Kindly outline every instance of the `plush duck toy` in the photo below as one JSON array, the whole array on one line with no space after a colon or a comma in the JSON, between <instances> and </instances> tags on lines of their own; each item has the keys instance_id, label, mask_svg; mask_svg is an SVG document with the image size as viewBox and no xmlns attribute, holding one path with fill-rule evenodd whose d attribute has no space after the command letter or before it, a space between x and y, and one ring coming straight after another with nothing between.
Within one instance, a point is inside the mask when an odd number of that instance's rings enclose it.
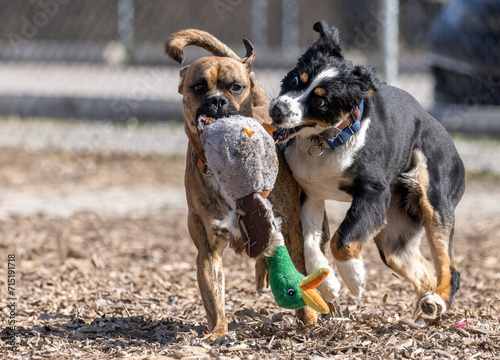
<instances>
[{"instance_id":1,"label":"plush duck toy","mask_svg":"<svg viewBox=\"0 0 500 360\"><path fill-rule=\"evenodd\" d=\"M240 116L232 116L215 120L202 117L198 120L198 128L204 147L207 164L215 178L236 204L237 223L248 255L254 257L265 254L270 272L269 278L272 292L276 302L280 307L291 309L299 309L307 305L321 313L328 313L328 306L315 289L328 275L329 269L323 268L306 277L296 270L286 248L280 228L280 219L274 217L271 203L266 199L273 187L277 177L279 163L273 139L263 126L256 119Z\"/></svg>"}]
</instances>

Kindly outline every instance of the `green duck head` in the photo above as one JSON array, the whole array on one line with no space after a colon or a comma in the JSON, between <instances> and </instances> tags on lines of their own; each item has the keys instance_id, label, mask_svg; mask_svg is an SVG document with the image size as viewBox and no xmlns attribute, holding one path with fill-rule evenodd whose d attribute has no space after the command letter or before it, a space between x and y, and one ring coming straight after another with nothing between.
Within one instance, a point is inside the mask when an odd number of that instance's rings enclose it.
<instances>
[{"instance_id":1,"label":"green duck head","mask_svg":"<svg viewBox=\"0 0 500 360\"><path fill-rule=\"evenodd\" d=\"M310 275L306 277L296 270L285 246L276 247L274 255L266 258L270 271L269 279L272 292L276 302L280 307L288 309L299 309L307 305L319 312L323 314L328 313L329 308L326 303L316 291L315 288L329 275L329 269L325 268L321 268Z\"/></svg>"}]
</instances>

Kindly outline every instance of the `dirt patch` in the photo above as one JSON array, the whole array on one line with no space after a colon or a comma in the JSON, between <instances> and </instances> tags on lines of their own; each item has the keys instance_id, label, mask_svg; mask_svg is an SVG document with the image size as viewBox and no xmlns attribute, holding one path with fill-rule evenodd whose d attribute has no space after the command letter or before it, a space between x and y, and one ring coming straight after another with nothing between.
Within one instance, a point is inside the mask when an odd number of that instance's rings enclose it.
<instances>
[{"instance_id":1,"label":"dirt patch","mask_svg":"<svg viewBox=\"0 0 500 360\"><path fill-rule=\"evenodd\" d=\"M362 299L355 299L343 288L339 301L340 314L321 317L319 327L306 327L297 322L292 312L277 308L270 293L259 294L254 291L253 261L226 251L224 261L226 272L226 309L231 330L228 336L213 342L202 341L205 315L197 287L195 263L196 250L187 233L185 208L175 196L156 206L131 206L123 212L74 209L67 217L50 210L14 215L7 210L0 222L0 305L3 311L0 321L0 358L110 359L123 357L135 359L226 358L254 359L265 358L402 359L482 359L500 357L500 272L499 227L497 184L469 183L468 196L460 210L455 233L456 258L462 275L462 286L455 298L453 307L439 321L424 328L416 327L412 320L416 300L409 283L399 278L383 265L374 244L368 245L365 252L368 280L366 292ZM3 151L0 156L0 185L3 193L63 194L85 193L89 196L103 197L107 191L121 191L140 196L149 192L171 189L181 193L184 161L182 157L117 155L109 153L78 155L60 152ZM7 283L8 254L15 254L15 331L10 334ZM340 222L342 207L335 204L329 206L332 229Z\"/></svg>"}]
</instances>

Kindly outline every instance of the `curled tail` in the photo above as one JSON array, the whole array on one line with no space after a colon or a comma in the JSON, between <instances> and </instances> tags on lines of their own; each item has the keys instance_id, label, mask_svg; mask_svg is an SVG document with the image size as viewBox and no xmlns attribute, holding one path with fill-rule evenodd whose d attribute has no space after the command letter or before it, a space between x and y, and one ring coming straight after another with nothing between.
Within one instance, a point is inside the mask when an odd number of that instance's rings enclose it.
<instances>
[{"instance_id":1,"label":"curled tail","mask_svg":"<svg viewBox=\"0 0 500 360\"><path fill-rule=\"evenodd\" d=\"M190 45L194 45L204 49L216 56L232 58L236 60L242 60L239 56L226 45L212 35L204 31L193 29L186 29L178 32L170 36L165 45L165 53L174 60L181 64L185 57L184 47Z\"/></svg>"}]
</instances>

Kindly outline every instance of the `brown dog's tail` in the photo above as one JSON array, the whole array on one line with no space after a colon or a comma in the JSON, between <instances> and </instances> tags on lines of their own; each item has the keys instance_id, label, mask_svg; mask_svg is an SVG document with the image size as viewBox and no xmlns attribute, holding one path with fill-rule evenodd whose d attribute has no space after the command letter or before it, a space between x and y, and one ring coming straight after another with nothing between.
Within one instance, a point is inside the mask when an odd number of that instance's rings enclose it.
<instances>
[{"instance_id":1,"label":"brown dog's tail","mask_svg":"<svg viewBox=\"0 0 500 360\"><path fill-rule=\"evenodd\" d=\"M238 60L242 59L226 45L212 35L204 31L193 29L186 29L178 32L169 37L165 45L165 53L174 60L181 64L185 57L184 47L190 45L194 45L204 49L216 56L225 57L229 57Z\"/></svg>"}]
</instances>

